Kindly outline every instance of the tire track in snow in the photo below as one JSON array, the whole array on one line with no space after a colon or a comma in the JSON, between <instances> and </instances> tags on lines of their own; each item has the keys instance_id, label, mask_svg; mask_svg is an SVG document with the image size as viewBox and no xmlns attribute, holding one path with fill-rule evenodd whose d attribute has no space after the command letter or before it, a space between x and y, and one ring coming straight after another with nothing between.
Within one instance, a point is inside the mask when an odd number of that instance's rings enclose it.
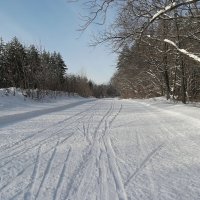
<instances>
[{"instance_id":1,"label":"tire track in snow","mask_svg":"<svg viewBox=\"0 0 200 200\"><path fill-rule=\"evenodd\" d=\"M94 111L87 121L87 125L86 126L84 121L83 126L83 132L84 136L89 144L93 143L92 142L90 137L89 130L94 118L95 113Z\"/></svg>"},{"instance_id":2,"label":"tire track in snow","mask_svg":"<svg viewBox=\"0 0 200 200\"><path fill-rule=\"evenodd\" d=\"M39 156L39 157L36 158L36 161L34 162L29 163L28 165L18 172L16 176L11 178L10 179L9 181L0 188L0 192L1 192L7 188L8 187L18 178L26 171L35 163L35 168L36 166L37 160L41 156L39 154L36 156ZM55 145L48 150L44 152L43 151L43 155L47 154L48 153L53 149L55 149L56 145L58 147L64 143L66 139L66 138L64 139L60 142L58 143L60 144L55 143L57 144ZM72 136L73 135L70 135L66 137L68 138L67 139ZM30 184L27 185L29 186L25 186L28 188L30 187ZM41 149L41 145L40 147L37 149ZM21 192L23 192L22 190Z\"/></svg>"},{"instance_id":3,"label":"tire track in snow","mask_svg":"<svg viewBox=\"0 0 200 200\"><path fill-rule=\"evenodd\" d=\"M64 175L66 170L67 162L69 158L71 150L71 146L69 149L65 160L63 166L61 173L60 173L58 182L53 196L53 200L54 200L58 199L57 195L58 197L58 192L59 190L62 186L64 179Z\"/></svg>"},{"instance_id":4,"label":"tire track in snow","mask_svg":"<svg viewBox=\"0 0 200 200\"><path fill-rule=\"evenodd\" d=\"M29 168L32 166L32 162L31 165L29 162L29 165L21 171L18 173L17 177L13 178L16 179L22 174ZM58 146L63 144L66 140L74 134L75 133L70 133L66 138L62 140L61 138L60 142L61 141ZM30 149L30 150L37 146L39 144L35 145L28 149ZM45 152L43 152L43 154L47 153L53 148L55 147L52 147L51 149ZM27 149L26 149L20 154L23 155L23 153L27 152ZM7 183L6 187L10 185L10 183L11 183L14 181L12 181L8 184ZM86 115L85 115L81 117L82 118L86 118ZM20 194L24 192L22 191L21 191ZM25 188L27 187L25 187L24 190L27 190ZM94 115L93 111L92 114L93 115ZM50 140L46 141L46 142L50 142L48 141ZM40 144L41 145L44 143ZM80 117L78 118L80 119ZM45 142L44 144L46 144Z\"/></svg>"},{"instance_id":5,"label":"tire track in snow","mask_svg":"<svg viewBox=\"0 0 200 200\"><path fill-rule=\"evenodd\" d=\"M124 185L126 186L124 187L127 187L130 181L138 175L141 170L145 168L146 165L156 153L160 150L161 150L161 149L164 145L165 144L161 144L157 147L146 156L144 160L140 163L139 167L137 167L137 168L133 174L128 178Z\"/></svg>"},{"instance_id":6,"label":"tire track in snow","mask_svg":"<svg viewBox=\"0 0 200 200\"><path fill-rule=\"evenodd\" d=\"M93 136L94 134L94 141L96 141L97 137L98 129L99 131L101 124L102 126L104 119L106 123L107 119L111 116L113 108L113 103L112 103L109 109L104 116L103 116L95 130Z\"/></svg>"},{"instance_id":7,"label":"tire track in snow","mask_svg":"<svg viewBox=\"0 0 200 200\"><path fill-rule=\"evenodd\" d=\"M74 195L75 195L75 191L77 191L76 185L79 185L80 184L79 179L82 179L83 181L83 177L85 173L84 173L87 169L89 165L88 163L92 162L91 161L91 155L89 156L90 155L85 155L83 159L84 160L80 162L78 166L73 173L71 177L67 186L65 194L66 194L64 198L63 198L64 200L69 199L71 198L68 198ZM90 174L92 173L90 170Z\"/></svg>"},{"instance_id":8,"label":"tire track in snow","mask_svg":"<svg viewBox=\"0 0 200 200\"><path fill-rule=\"evenodd\" d=\"M123 108L122 104L121 104L119 109L118 112L117 112L109 123L109 127L110 125L109 129L111 126L112 124L117 117L119 115Z\"/></svg>"},{"instance_id":9,"label":"tire track in snow","mask_svg":"<svg viewBox=\"0 0 200 200\"><path fill-rule=\"evenodd\" d=\"M32 165L33 164L35 163L34 168L35 169L36 169L37 158L39 162L39 158L42 155L40 155L38 154L35 162L32 162L30 163L17 174L16 177L14 177L7 183L1 188L0 187L0 192L2 192L2 191L13 183L15 179L19 178L23 173L29 169ZM55 146L52 147L48 150L44 152L43 151L43 155L47 154L48 153L53 149L55 149L56 146L58 147L63 144L65 139L63 140L57 145L57 142ZM30 189L30 184L28 184L23 190L19 192L20 194L24 192L25 190ZM40 154L41 154L41 145L38 149L40 148ZM36 172L35 177L37 173L38 172ZM37 165L38 165L37 168L39 165L39 163ZM70 137L69 135L68 137ZM29 200L29 198L27 199Z\"/></svg>"},{"instance_id":10,"label":"tire track in snow","mask_svg":"<svg viewBox=\"0 0 200 200\"><path fill-rule=\"evenodd\" d=\"M108 134L112 124L116 118L120 113L122 109L122 105L121 105L117 113L113 116L109 122L107 121L108 119L105 121L105 128L101 137L102 140L104 145L104 150L107 156L107 157L109 168L113 177L115 181L116 191L119 200L128 200L127 197L124 186L121 174L117 165L116 156L109 137ZM106 197L107 199L107 196Z\"/></svg>"},{"instance_id":11,"label":"tire track in snow","mask_svg":"<svg viewBox=\"0 0 200 200\"><path fill-rule=\"evenodd\" d=\"M20 149L20 150L16 152L16 149L21 148L19 147L24 147L25 145L23 144L20 146L16 148L13 150L15 153L8 156L3 156L5 157L0 158L0 162L1 161L5 159L13 156L14 155L19 155L21 153L26 152L26 151L31 149L39 145L41 145L41 142L43 145L43 142L47 141L45 142L49 142L46 140L49 140L61 133L66 127L68 127L76 122L78 122L81 118L85 117L83 116L74 121L70 124L64 125L64 127L60 128L59 126L59 129L52 133L47 137L46 137L43 139L37 142L39 143L35 144L31 144L33 145L31 148L29 143L29 148L27 149ZM45 128L45 131L52 131L50 128L50 130L48 129L46 130ZM40 131L39 133L42 133L43 131L42 132ZM27 143L30 141L26 141ZM30 137L29 139L31 139Z\"/></svg>"},{"instance_id":12,"label":"tire track in snow","mask_svg":"<svg viewBox=\"0 0 200 200\"><path fill-rule=\"evenodd\" d=\"M56 153L58 144L59 144L59 141L58 141L54 149L50 158L48 162L42 178L41 182L39 186L39 188L35 196L35 200L37 199L39 195L45 181L48 176L51 169L52 164Z\"/></svg>"},{"instance_id":13,"label":"tire track in snow","mask_svg":"<svg viewBox=\"0 0 200 200\"><path fill-rule=\"evenodd\" d=\"M121 200L128 200L124 185L122 177L119 169L117 163L116 159L117 157L111 143L110 138L108 135L110 129L112 124L117 117L120 113L122 110L122 103L118 111L112 118L109 122L105 121L105 129L103 133L101 138L102 138L106 153L109 167L112 175L115 181L115 185L117 190L118 199Z\"/></svg>"},{"instance_id":14,"label":"tire track in snow","mask_svg":"<svg viewBox=\"0 0 200 200\"><path fill-rule=\"evenodd\" d=\"M121 174L120 173L119 169L117 165L116 156L113 148L109 137L107 136L103 138L105 147L106 149L107 157L110 169L112 174L115 181L116 189L117 189L116 191L118 195L118 199L121 200L128 200L127 195L125 191L125 190Z\"/></svg>"},{"instance_id":15,"label":"tire track in snow","mask_svg":"<svg viewBox=\"0 0 200 200\"><path fill-rule=\"evenodd\" d=\"M17 179L19 177L29 168L31 167L33 163L29 163L29 165L24 168L18 173L16 177L14 177L14 179L13 178L1 188L0 187L0 191L4 189L10 185L12 182L13 184L13 180ZM73 131L72 133L68 134L68 136L62 140L59 140L62 142L59 142L58 146L62 145L66 141L75 134L74 133ZM52 147L48 150L42 153L45 154L49 152L56 147L54 146ZM31 150L32 150L32 148L28 149ZM44 142L43 144L45 144ZM53 141L54 143L54 140Z\"/></svg>"},{"instance_id":16,"label":"tire track in snow","mask_svg":"<svg viewBox=\"0 0 200 200\"><path fill-rule=\"evenodd\" d=\"M85 200L87 196L89 190L92 183L91 179L93 178L91 177L94 177L96 158L96 154L97 155L100 153L98 148L97 150L96 148L97 153L95 154L93 154L92 158L91 158L89 163L85 169L84 173L81 175L83 175L80 182L79 182L77 191L76 191L75 195L73 193L72 198L68 198L71 199ZM73 197L75 196L75 198ZM91 181L88 181L89 180Z\"/></svg>"},{"instance_id":17,"label":"tire track in snow","mask_svg":"<svg viewBox=\"0 0 200 200\"><path fill-rule=\"evenodd\" d=\"M28 146L28 148L20 149L19 151L15 152L12 154L4 157L0 159L0 161L7 159L11 157L11 159L1 165L0 164L0 168L1 168L6 165L10 163L11 161L12 163L13 158L16 158L20 156L24 153L28 153L27 152L32 150L34 148L38 146L43 145L46 143L49 143L52 139L54 142L54 137L58 138L57 137L57 135L61 133L63 129L56 132L57 133L52 133L51 135L39 141L36 142L38 143L33 143L31 146L30 144L26 146Z\"/></svg>"},{"instance_id":18,"label":"tire track in snow","mask_svg":"<svg viewBox=\"0 0 200 200\"><path fill-rule=\"evenodd\" d=\"M19 158L17 157L23 156L23 154L28 152L32 150L34 150L32 149L41 145L43 145L50 142L50 141L47 140L51 138L45 138L46 139L44 139L40 141L38 142L40 143L32 144L34 145L30 147L30 146L29 144L29 148L21 150L22 151L15 152L15 153L4 158L4 159L12 157L11 158L11 159L0 165L0 170L3 166L4 167L8 164L12 162L14 158ZM54 138L52 138L51 139L54 143L54 139L53 141ZM2 161L1 158L0 161ZM56 136L55 134L54 136Z\"/></svg>"},{"instance_id":19,"label":"tire track in snow","mask_svg":"<svg viewBox=\"0 0 200 200\"><path fill-rule=\"evenodd\" d=\"M24 196L24 200L31 200L32 198L32 191L34 188L35 181L37 177L39 165L39 162L41 150L41 145L38 149L38 151L36 161L34 167L33 172L31 176L31 182L28 187L28 191L26 192L25 192Z\"/></svg>"},{"instance_id":20,"label":"tire track in snow","mask_svg":"<svg viewBox=\"0 0 200 200\"><path fill-rule=\"evenodd\" d=\"M17 178L19 178L24 174L22 173L26 172L32 165L33 164L35 163L33 162L31 163L27 166L18 172L15 177L10 178L7 183L3 185L0 189L0 194L8 187L12 184L13 184L16 179L17 181ZM19 192L19 193L23 193L26 188L28 188L29 185L25 187L24 190Z\"/></svg>"},{"instance_id":21,"label":"tire track in snow","mask_svg":"<svg viewBox=\"0 0 200 200\"><path fill-rule=\"evenodd\" d=\"M91 123L93 122L94 112L87 118L86 119L85 117L83 122L79 122L76 128L81 134L83 134L84 137L86 141L90 144L91 144L91 141L89 137L89 128ZM81 127L77 127L79 126L79 123ZM87 122L87 126L86 124L85 122Z\"/></svg>"},{"instance_id":22,"label":"tire track in snow","mask_svg":"<svg viewBox=\"0 0 200 200\"><path fill-rule=\"evenodd\" d=\"M148 178L149 184L150 193L153 199L159 199L159 193L157 189L153 179L154 175L154 167L152 162L151 161L154 156L164 147L165 143L163 142L162 142L156 147L152 150L149 149L149 147L148 143L146 143L143 135L141 134L145 133L144 131L140 130L138 133L136 130L136 139L138 151L138 154L137 167L133 174L129 176L125 183L125 188L128 187L129 183L136 178L143 169L145 169L144 173L146 174ZM157 115L156 115L146 107L142 107L146 114L149 113L151 117L152 116L156 116L156 118L160 123L160 118L157 117ZM141 115L138 115L136 119L138 120L138 123L143 120L141 117ZM151 164L147 167L146 167L148 163L149 164Z\"/></svg>"},{"instance_id":23,"label":"tire track in snow","mask_svg":"<svg viewBox=\"0 0 200 200\"><path fill-rule=\"evenodd\" d=\"M187 116L186 114L179 112L178 113L171 110L168 110L144 103L145 106L149 109L148 112L151 112L150 108L151 109L155 110L161 113L162 114L167 114L171 117L181 120L182 123L187 124L193 127L199 128L199 124L200 120L191 116ZM189 140L193 142L194 145L199 146L199 143L189 137L191 136L186 134L183 135L182 130L181 132L174 128L165 118L159 117L154 113L152 114L159 120L160 124L168 124L164 126L162 125L160 129L168 134L168 139L167 137L168 142L166 143L170 143L172 138L175 142L175 137L185 137ZM176 143L176 148L180 149L177 144ZM191 130L189 128L186 132L187 132Z\"/></svg>"},{"instance_id":24,"label":"tire track in snow","mask_svg":"<svg viewBox=\"0 0 200 200\"><path fill-rule=\"evenodd\" d=\"M102 151L101 152L99 160L99 169L100 185L100 199L103 200L109 200L109 195L108 190L109 186L108 188L107 172L105 158L106 160L106 155L105 151L100 150Z\"/></svg>"},{"instance_id":25,"label":"tire track in snow","mask_svg":"<svg viewBox=\"0 0 200 200\"><path fill-rule=\"evenodd\" d=\"M90 166L94 166L96 157L95 152L99 152L100 149L96 148L98 147L98 132L105 119L110 116L113 108L113 104L112 103L108 110L101 119L96 127L94 132L93 135L93 143L91 146L90 144L90 148L87 154L84 156L83 160L75 170L68 185L70 185L69 186L66 191L66 195L64 199L70 199L71 195L73 200L73 196L76 195L76 199L80 199L82 200L83 198L83 196L79 195L84 193L82 191L86 190L87 192L89 185L88 186L87 184L85 189L84 184L80 185L80 181L78 184L79 186L77 189L75 186L81 177L81 182L84 183L84 179L88 178L86 175L92 176L92 171L89 169L93 169L95 168ZM73 191L75 187L76 188L76 193ZM86 194L86 192L85 191L84 198ZM84 172L88 172L89 173L84 173Z\"/></svg>"},{"instance_id":26,"label":"tire track in snow","mask_svg":"<svg viewBox=\"0 0 200 200\"><path fill-rule=\"evenodd\" d=\"M87 115L83 117L85 118L82 117L81 119L84 119L84 121L87 121L88 125L89 126L91 122L91 120L92 120L95 113L95 108L92 113L90 114L92 115L87 114ZM74 133L73 131L70 135L69 133L69 136L64 139L60 142L60 145L64 143L66 141L75 134ZM91 140L90 142L89 138L86 138L86 139L91 145ZM87 134L85 133L82 134L86 137L87 137ZM79 129L76 125L76 130L78 128L79 131L82 131L80 130ZM98 105L100 104L96 104L94 105ZM88 119L86 117L89 116ZM79 123L79 121L76 122ZM88 129L87 132L88 134Z\"/></svg>"},{"instance_id":27,"label":"tire track in snow","mask_svg":"<svg viewBox=\"0 0 200 200\"><path fill-rule=\"evenodd\" d=\"M0 189L0 193L4 191L2 190L4 190L8 187L13 183L14 183L14 182L17 178L21 177L21 174L22 176L24 172L32 166L33 163L34 165L34 162L31 163L27 166L18 172L15 177L10 178L7 183L3 185Z\"/></svg>"},{"instance_id":28,"label":"tire track in snow","mask_svg":"<svg viewBox=\"0 0 200 200\"><path fill-rule=\"evenodd\" d=\"M112 117L110 121L108 121L108 119L111 115L106 118L105 122L104 131L102 133L101 137L99 139L99 144L102 143L101 152L99 159L99 174L101 183L100 188L100 198L103 200L109 200L108 185L107 175L107 171L105 159L107 159L108 161L108 154L106 150L106 146L104 141L104 137L106 137L106 134L111 127L112 124L121 111L122 110L122 106L121 104L120 108L116 114ZM114 105L112 105L112 113L114 109ZM108 162L109 165L109 160Z\"/></svg>"},{"instance_id":29,"label":"tire track in snow","mask_svg":"<svg viewBox=\"0 0 200 200\"><path fill-rule=\"evenodd\" d=\"M28 188L28 187L27 185L24 189L24 190L22 190L18 192L12 197L8 200L11 200L20 199L16 197L20 197L18 196L23 195L24 191L25 190L29 189ZM28 200L30 200L29 198ZM24 198L24 200L25 200L25 199Z\"/></svg>"},{"instance_id":30,"label":"tire track in snow","mask_svg":"<svg viewBox=\"0 0 200 200\"><path fill-rule=\"evenodd\" d=\"M84 101L80 101L69 104L62 106L50 108L39 110L32 111L23 113L21 113L10 115L0 117L0 127L6 127L4 126L12 124L14 123L23 121L27 119L32 119L32 118L48 114L61 111L64 110L74 107L79 106L83 104L88 103L95 100L91 100Z\"/></svg>"},{"instance_id":31,"label":"tire track in snow","mask_svg":"<svg viewBox=\"0 0 200 200\"><path fill-rule=\"evenodd\" d=\"M100 130L102 126L102 125L107 124L106 129L108 128L108 124L110 124L113 122L108 121L109 117L112 115L113 109L113 104L112 104L108 111L103 118L102 120L101 118L101 123L97 125L96 129L95 130L96 133L94 134L96 135L94 139L96 139L92 142L95 142L96 140L96 144L92 146L95 146L99 144L98 142L98 138L100 138L102 134L102 131ZM60 140L59 144L57 144L57 147L66 141L67 139L73 135L73 133L71 133L65 138L66 140ZM92 160L95 160L96 159L96 155L98 155L98 153L92 158L90 157L89 159L90 161L86 163L86 167L87 165L91 166L92 162ZM86 168L80 168L80 173L84 173L85 169ZM44 178L43 185L44 186L45 181L46 183L46 178ZM88 190L90 187L90 185L88 185L87 188ZM85 199L87 196L87 192L85 195ZM88 117L84 116L84 120L85 119ZM90 151L89 150L90 156L92 151ZM40 195L41 194L38 194L38 198ZM106 120L107 122L107 123L105 122ZM48 152L50 151L49 149ZM44 144L46 144L45 142ZM51 149L52 151L52 148ZM51 169L51 166L50 167Z\"/></svg>"},{"instance_id":32,"label":"tire track in snow","mask_svg":"<svg viewBox=\"0 0 200 200\"><path fill-rule=\"evenodd\" d=\"M63 123L68 121L69 120L73 120L72 124L78 121L73 119L75 118L74 117L80 116L82 114L86 113L98 104L99 103L95 103L95 104L84 110L73 115L74 116L67 117L67 118L56 123L51 125L47 128L41 130L26 137L21 139L21 140L18 141L13 144L11 145L13 146L6 146L6 147L4 146L0 147L0 151L3 155L4 151L9 150L9 152L14 151L18 148L20 148L15 146L18 146L17 145L28 140L32 140L33 137L38 135L39 134L43 133L43 132L51 130L53 128L55 128L55 126L59 126L60 129L60 124L64 124ZM85 116L84 114L83 118ZM16 147L17 148L13 148L15 147Z\"/></svg>"},{"instance_id":33,"label":"tire track in snow","mask_svg":"<svg viewBox=\"0 0 200 200\"><path fill-rule=\"evenodd\" d=\"M108 164L112 175L115 181L115 185L117 190L118 199L121 200L127 200L127 197L124 186L121 174L117 165L116 156L116 155L112 146L110 139L108 135L112 124L116 118L120 113L122 109L122 103L118 111L112 118L109 122L105 121L105 128L101 138L103 141L104 146L106 155L107 155Z\"/></svg>"},{"instance_id":34,"label":"tire track in snow","mask_svg":"<svg viewBox=\"0 0 200 200\"><path fill-rule=\"evenodd\" d=\"M12 180L14 179L10 180L0 188L0 193L11 184L14 180ZM25 169L22 169L21 171L17 173L16 177L13 178L15 179L19 177L24 173ZM30 168L30 165L29 166Z\"/></svg>"},{"instance_id":35,"label":"tire track in snow","mask_svg":"<svg viewBox=\"0 0 200 200\"><path fill-rule=\"evenodd\" d=\"M11 159L10 160L6 162L1 165L0 164L0 168L1 168L13 161L13 157L17 158L22 155L22 154L27 152L40 145L42 145L49 142L48 140L53 140L54 142L53 137L55 137L61 133L62 133L62 132L66 127L69 128L69 126L75 123L77 123L83 118L87 116L85 115L84 115L80 117L76 120L75 120L70 124L65 124L64 127L61 128L55 132L54 132L47 137L39 141L36 142L38 143L31 145L33 146L27 145L29 147L26 149L22 149L16 152L16 151L12 154L8 156L4 156L3 158L0 158L1 163L3 161L1 160L7 159L11 157ZM92 107L96 105L96 104L92 106L91 105L90 109L90 111ZM86 112L86 110L82 112L82 114ZM70 138L72 135L74 134L70 134ZM67 140L67 139L68 138L64 139ZM21 145L24 146L24 145L25 144ZM87 111L88 113L88 108Z\"/></svg>"},{"instance_id":36,"label":"tire track in snow","mask_svg":"<svg viewBox=\"0 0 200 200\"><path fill-rule=\"evenodd\" d=\"M95 104L86 109L71 116L66 118L66 119L60 121L51 125L47 128L45 128L41 130L26 137L21 139L21 140L18 141L9 146L8 145L2 146L0 148L0 152L2 153L6 150L17 150L15 149L11 149L16 146L22 142L26 141L39 134L40 134L45 131L51 130L52 126L54 128L56 126L58 126L64 122L68 121L68 120L72 119L77 116L79 116L79 115L84 113L87 112L92 109L92 107L96 106L99 103L95 103ZM75 119L74 121L76 121Z\"/></svg>"}]
</instances>

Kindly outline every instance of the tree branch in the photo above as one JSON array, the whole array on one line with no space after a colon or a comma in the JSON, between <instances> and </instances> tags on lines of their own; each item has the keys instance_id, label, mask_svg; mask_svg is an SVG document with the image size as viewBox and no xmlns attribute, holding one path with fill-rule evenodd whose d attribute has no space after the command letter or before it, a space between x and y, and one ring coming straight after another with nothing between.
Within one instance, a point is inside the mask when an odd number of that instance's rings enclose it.
<instances>
[{"instance_id":1,"label":"tree branch","mask_svg":"<svg viewBox=\"0 0 200 200\"><path fill-rule=\"evenodd\" d=\"M191 53L184 49L180 49L173 41L166 39L163 41L171 45L176 48L179 52L185 55L186 55L196 61L200 63L200 57L197 56L192 53Z\"/></svg>"}]
</instances>

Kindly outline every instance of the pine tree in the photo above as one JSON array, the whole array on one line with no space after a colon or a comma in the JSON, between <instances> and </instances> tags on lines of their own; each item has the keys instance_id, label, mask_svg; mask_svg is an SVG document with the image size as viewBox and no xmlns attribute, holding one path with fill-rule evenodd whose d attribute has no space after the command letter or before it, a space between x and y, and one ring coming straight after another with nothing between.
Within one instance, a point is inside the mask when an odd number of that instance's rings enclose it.
<instances>
[{"instance_id":1,"label":"pine tree","mask_svg":"<svg viewBox=\"0 0 200 200\"><path fill-rule=\"evenodd\" d=\"M4 50L5 46L2 38L0 38L0 88L8 87L7 86L5 75L4 60L4 55L5 51L4 53L5 49Z\"/></svg>"},{"instance_id":2,"label":"pine tree","mask_svg":"<svg viewBox=\"0 0 200 200\"><path fill-rule=\"evenodd\" d=\"M38 88L40 80L39 77L41 76L39 75L41 72L41 61L39 52L34 45L31 45L30 47L26 49L26 51L27 57L26 55L28 65L27 68L28 85L28 87L33 89Z\"/></svg>"},{"instance_id":3,"label":"pine tree","mask_svg":"<svg viewBox=\"0 0 200 200\"><path fill-rule=\"evenodd\" d=\"M26 60L26 56L25 49L23 46L15 36L11 41L5 45L5 61L4 63L7 73L6 77L8 81L8 86L18 87L25 88L27 87L26 83L25 70L26 64L27 66Z\"/></svg>"}]
</instances>

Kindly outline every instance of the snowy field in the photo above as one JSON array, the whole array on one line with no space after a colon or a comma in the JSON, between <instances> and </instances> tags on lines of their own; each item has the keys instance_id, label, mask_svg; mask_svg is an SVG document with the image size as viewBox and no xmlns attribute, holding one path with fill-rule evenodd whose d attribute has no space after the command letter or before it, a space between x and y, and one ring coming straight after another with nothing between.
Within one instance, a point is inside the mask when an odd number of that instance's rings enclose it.
<instances>
[{"instance_id":1,"label":"snowy field","mask_svg":"<svg viewBox=\"0 0 200 200\"><path fill-rule=\"evenodd\" d=\"M200 199L200 108L184 105L171 103L159 100L130 100L104 99L98 100L77 98L63 99L54 103L38 103L18 101L10 101L10 106L5 104L5 97L0 97L1 108L0 114L0 200L36 200L125 200L191 200Z\"/></svg>"}]
</instances>

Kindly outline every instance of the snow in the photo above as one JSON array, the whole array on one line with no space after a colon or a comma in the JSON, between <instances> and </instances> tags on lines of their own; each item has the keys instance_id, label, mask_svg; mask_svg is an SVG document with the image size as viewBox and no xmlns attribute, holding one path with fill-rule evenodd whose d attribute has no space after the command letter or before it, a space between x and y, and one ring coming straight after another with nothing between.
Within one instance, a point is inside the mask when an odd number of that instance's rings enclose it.
<instances>
[{"instance_id":1,"label":"snow","mask_svg":"<svg viewBox=\"0 0 200 200\"><path fill-rule=\"evenodd\" d=\"M198 62L200 62L200 57L197 56L191 53L190 53L184 49L182 49L178 48L178 47L173 41L166 39L163 41L165 42L172 45L173 46L180 52L183 53L183 54L188 56L194 60Z\"/></svg>"},{"instance_id":2,"label":"snow","mask_svg":"<svg viewBox=\"0 0 200 200\"><path fill-rule=\"evenodd\" d=\"M167 13L167 12L177 8L183 5L185 5L195 3L199 1L200 0L182 0L184 1L179 2L181 1L176 1L172 2L168 5L162 9L161 9L154 14L152 18L151 18L149 23L152 23L154 21L163 14Z\"/></svg>"},{"instance_id":3,"label":"snow","mask_svg":"<svg viewBox=\"0 0 200 200\"><path fill-rule=\"evenodd\" d=\"M0 117L4 115L9 115L16 114L33 111L39 110L43 110L47 108L49 109L51 107L56 107L66 105L66 103L71 103L77 101L79 103L80 99L85 100L79 96L75 95L76 96L68 96L67 94L55 97L51 95L50 94L45 96L40 100L36 101L37 100L33 100L24 97L21 90L13 88L3 89L0 88L0 107L1 111L6 111L4 112L0 112ZM15 89L15 96L13 95L14 91Z\"/></svg>"},{"instance_id":4,"label":"snow","mask_svg":"<svg viewBox=\"0 0 200 200\"><path fill-rule=\"evenodd\" d=\"M199 108L187 105L177 104L167 101L162 98L157 98L146 100L92 99L72 98L67 97L52 103L39 103L28 101L18 100L16 104L11 100L11 108L7 104L1 111L1 116L7 116L7 110L11 116L13 122L0 126L0 199L7 200L11 199L22 200L30 200L34 199L43 200L132 200L166 199L170 200L179 199L184 200L200 198L200 129ZM38 112L37 115L31 115L27 118L19 119L18 115L26 115L33 112ZM4 97L0 97L0 102L5 105ZM40 110L53 109L49 112L44 113ZM20 105L20 109L16 108Z\"/></svg>"},{"instance_id":5,"label":"snow","mask_svg":"<svg viewBox=\"0 0 200 200\"><path fill-rule=\"evenodd\" d=\"M175 2L173 2L167 6L163 9L160 10L151 18L150 23L152 22L157 18L168 11L172 9L174 8L172 7L174 7L178 4Z\"/></svg>"}]
</instances>

